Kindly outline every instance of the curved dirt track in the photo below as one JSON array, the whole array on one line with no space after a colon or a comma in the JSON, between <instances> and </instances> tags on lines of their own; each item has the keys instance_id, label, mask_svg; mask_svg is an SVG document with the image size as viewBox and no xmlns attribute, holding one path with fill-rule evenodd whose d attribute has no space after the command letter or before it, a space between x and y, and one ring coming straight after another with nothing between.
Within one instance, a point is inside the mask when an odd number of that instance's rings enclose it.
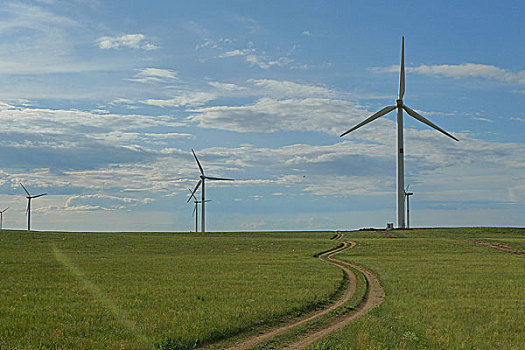
<instances>
[{"instance_id":1,"label":"curved dirt track","mask_svg":"<svg viewBox=\"0 0 525 350\"><path fill-rule=\"evenodd\" d=\"M321 330L302 336L300 340L289 345L285 348L292 349L302 349L325 337L337 330L341 329L358 317L363 315L373 308L381 304L384 298L384 292L377 278L374 274L358 265L339 260L332 256L342 251L353 247L356 242L348 242L344 241L342 246L319 255L319 259L337 266L343 270L349 281L348 286L341 298L327 308L316 312L298 321L276 328L264 333L241 340L228 349L231 350L246 350L264 341L324 315L340 307L350 300L354 293L356 288L356 278L353 272L349 269L350 266L359 270L364 274L367 282L367 290L364 301L352 312ZM343 234L337 233L336 239L341 239Z\"/></svg>"},{"instance_id":2,"label":"curved dirt track","mask_svg":"<svg viewBox=\"0 0 525 350\"><path fill-rule=\"evenodd\" d=\"M364 301L350 313L343 318L333 323L326 328L304 335L301 339L286 346L285 349L303 349L311 345L334 332L343 328L359 317L362 316L372 309L380 305L384 300L385 294L383 289L381 286L377 276L367 269L355 264L340 260L331 256L336 253L335 252L326 257L332 262L346 271L347 267L350 266L362 272L366 280L367 286L367 290ZM351 248L356 244L351 241Z\"/></svg>"}]
</instances>

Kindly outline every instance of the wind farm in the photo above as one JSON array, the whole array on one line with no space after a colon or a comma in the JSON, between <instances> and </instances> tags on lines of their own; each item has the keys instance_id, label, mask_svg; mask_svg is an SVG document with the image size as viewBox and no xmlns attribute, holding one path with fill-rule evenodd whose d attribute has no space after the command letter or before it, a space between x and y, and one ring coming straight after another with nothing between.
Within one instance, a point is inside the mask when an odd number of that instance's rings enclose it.
<instances>
[{"instance_id":1,"label":"wind farm","mask_svg":"<svg viewBox=\"0 0 525 350\"><path fill-rule=\"evenodd\" d=\"M79 349L234 350L295 349L318 350L377 349L519 349L523 348L525 296L525 124L523 22L525 3L389 2L298 2L84 1L5 0L0 19L0 271L0 349Z\"/></svg>"}]
</instances>

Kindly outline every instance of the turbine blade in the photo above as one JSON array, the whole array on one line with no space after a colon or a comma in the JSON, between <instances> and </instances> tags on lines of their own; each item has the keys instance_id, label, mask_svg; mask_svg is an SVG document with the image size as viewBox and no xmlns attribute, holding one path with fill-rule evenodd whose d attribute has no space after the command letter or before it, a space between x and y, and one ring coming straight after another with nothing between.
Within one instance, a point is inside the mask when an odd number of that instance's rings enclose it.
<instances>
[{"instance_id":1,"label":"turbine blade","mask_svg":"<svg viewBox=\"0 0 525 350\"><path fill-rule=\"evenodd\" d=\"M405 105L402 105L403 109L411 116L421 122L437 130L456 141L460 141L458 139L450 134L419 114Z\"/></svg>"},{"instance_id":2,"label":"turbine blade","mask_svg":"<svg viewBox=\"0 0 525 350\"><path fill-rule=\"evenodd\" d=\"M340 137L342 137L349 133L374 120L388 113L396 108L396 106L389 106L382 109L371 116L362 122L358 124L349 130L340 135Z\"/></svg>"},{"instance_id":3,"label":"turbine blade","mask_svg":"<svg viewBox=\"0 0 525 350\"><path fill-rule=\"evenodd\" d=\"M47 195L47 193L42 193L44 194L40 194L32 197L33 198L41 197L42 196Z\"/></svg>"},{"instance_id":4,"label":"turbine blade","mask_svg":"<svg viewBox=\"0 0 525 350\"><path fill-rule=\"evenodd\" d=\"M29 205L30 205L28 200L28 204L26 208L26 212L25 214L27 217L29 210Z\"/></svg>"},{"instance_id":5,"label":"turbine blade","mask_svg":"<svg viewBox=\"0 0 525 350\"><path fill-rule=\"evenodd\" d=\"M404 95L405 91L405 74L404 55L404 35L402 38L402 46L401 61L400 78L399 95L399 99L402 99Z\"/></svg>"},{"instance_id":6,"label":"turbine blade","mask_svg":"<svg viewBox=\"0 0 525 350\"><path fill-rule=\"evenodd\" d=\"M202 175L204 176L204 172L202 167L193 149L192 148L192 152L194 156L199 168Z\"/></svg>"},{"instance_id":7,"label":"turbine blade","mask_svg":"<svg viewBox=\"0 0 525 350\"><path fill-rule=\"evenodd\" d=\"M197 203L195 203L192 215L192 218L195 214L197 209Z\"/></svg>"},{"instance_id":8,"label":"turbine blade","mask_svg":"<svg viewBox=\"0 0 525 350\"><path fill-rule=\"evenodd\" d=\"M193 196L194 198L194 194L197 190L201 184L202 180L199 180L196 186L192 192L190 196L187 201L188 202L190 201Z\"/></svg>"},{"instance_id":9,"label":"turbine blade","mask_svg":"<svg viewBox=\"0 0 525 350\"><path fill-rule=\"evenodd\" d=\"M227 178L211 177L205 176L206 179L212 180L216 180L231 181L236 181L233 179Z\"/></svg>"},{"instance_id":10,"label":"turbine blade","mask_svg":"<svg viewBox=\"0 0 525 350\"><path fill-rule=\"evenodd\" d=\"M190 199L193 198L195 199L193 200L197 200L197 199L194 194L192 190L190 189L188 189L190 193Z\"/></svg>"},{"instance_id":11,"label":"turbine blade","mask_svg":"<svg viewBox=\"0 0 525 350\"><path fill-rule=\"evenodd\" d=\"M27 194L29 197L30 195L30 194L23 184L21 182L20 184L24 190Z\"/></svg>"}]
</instances>

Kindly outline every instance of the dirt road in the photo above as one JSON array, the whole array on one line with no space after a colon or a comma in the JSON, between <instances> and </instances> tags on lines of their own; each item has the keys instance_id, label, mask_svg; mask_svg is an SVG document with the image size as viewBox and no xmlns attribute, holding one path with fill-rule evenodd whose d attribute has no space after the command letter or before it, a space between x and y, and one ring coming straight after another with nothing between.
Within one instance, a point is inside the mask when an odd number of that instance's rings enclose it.
<instances>
[{"instance_id":1,"label":"dirt road","mask_svg":"<svg viewBox=\"0 0 525 350\"><path fill-rule=\"evenodd\" d=\"M350 267L360 270L365 276L367 283L367 292L365 296L365 300L353 311L335 322L330 324L324 329L301 336L300 340L288 345L288 349L302 349L308 346L334 332L344 327L357 318L363 315L373 308L381 304L384 299L384 292L376 276L370 271L355 264L349 263L335 258L332 256L344 250L354 247L355 243L344 241L342 246L319 255L319 259L337 266L343 270L349 281L348 286L341 298L327 308L316 312L298 321L276 328L264 333L244 339L238 342L233 346L228 349L233 350L243 350L248 349L264 341L322 316L340 307L350 300L356 289L356 278ZM343 235L339 233L335 239L341 239Z\"/></svg>"}]
</instances>

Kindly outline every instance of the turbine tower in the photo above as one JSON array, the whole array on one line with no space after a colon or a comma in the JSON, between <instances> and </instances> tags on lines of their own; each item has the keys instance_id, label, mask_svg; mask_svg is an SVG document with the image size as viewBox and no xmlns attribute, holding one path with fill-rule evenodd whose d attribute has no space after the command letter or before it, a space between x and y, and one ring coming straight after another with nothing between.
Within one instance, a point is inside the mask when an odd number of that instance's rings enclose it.
<instances>
[{"instance_id":1,"label":"turbine tower","mask_svg":"<svg viewBox=\"0 0 525 350\"><path fill-rule=\"evenodd\" d=\"M205 201L206 203L205 194L205 179L211 180L226 181L234 181L233 179L225 178L212 177L206 176L202 167L193 149L192 148L192 152L201 173L199 181L194 189L191 193L192 197L197 190L202 184L201 193L201 232L206 232L205 227ZM188 203L191 198L191 196L189 200L188 198Z\"/></svg>"},{"instance_id":2,"label":"turbine tower","mask_svg":"<svg viewBox=\"0 0 525 350\"><path fill-rule=\"evenodd\" d=\"M404 159L403 136L403 110L409 115L419 121L435 129L458 142L458 139L445 131L404 104L403 102L403 98L405 91L405 77L404 54L404 36L402 42L399 94L395 105L385 107L371 116L347 131L340 135L342 137L355 130L396 109L397 109L397 190L396 194L397 198L397 227L402 229L405 228L404 211Z\"/></svg>"},{"instance_id":3,"label":"turbine tower","mask_svg":"<svg viewBox=\"0 0 525 350\"><path fill-rule=\"evenodd\" d=\"M409 186L411 185L407 185L406 189L404 190L404 194L406 198L407 208L406 214L407 216L406 228L409 229L410 227L410 218L409 201L409 197L415 193L411 192L408 192Z\"/></svg>"},{"instance_id":4,"label":"turbine tower","mask_svg":"<svg viewBox=\"0 0 525 350\"><path fill-rule=\"evenodd\" d=\"M198 232L198 204L201 203L195 196L192 190L190 188L189 190L190 194L190 198L187 202L192 198L194 199L194 208L192 214L192 216L195 216L195 232ZM210 202L212 200L206 200L206 202Z\"/></svg>"},{"instance_id":5,"label":"turbine tower","mask_svg":"<svg viewBox=\"0 0 525 350\"><path fill-rule=\"evenodd\" d=\"M192 216L195 216L195 232L198 232L198 205L199 201L198 200L191 189L189 189L190 193L190 197L187 202L193 198L194 200L194 208L192 214Z\"/></svg>"},{"instance_id":6,"label":"turbine tower","mask_svg":"<svg viewBox=\"0 0 525 350\"><path fill-rule=\"evenodd\" d=\"M9 209L9 207L5 208L4 210L0 211L0 230L3 230L3 213Z\"/></svg>"},{"instance_id":7,"label":"turbine tower","mask_svg":"<svg viewBox=\"0 0 525 350\"><path fill-rule=\"evenodd\" d=\"M35 196L31 196L27 189L26 189L22 183L20 183L20 184L26 193L27 195L28 203L26 211L26 214L28 218L27 225L27 231L30 232L30 227L31 209L31 200L42 196L47 195L47 193L40 194Z\"/></svg>"}]
</instances>

